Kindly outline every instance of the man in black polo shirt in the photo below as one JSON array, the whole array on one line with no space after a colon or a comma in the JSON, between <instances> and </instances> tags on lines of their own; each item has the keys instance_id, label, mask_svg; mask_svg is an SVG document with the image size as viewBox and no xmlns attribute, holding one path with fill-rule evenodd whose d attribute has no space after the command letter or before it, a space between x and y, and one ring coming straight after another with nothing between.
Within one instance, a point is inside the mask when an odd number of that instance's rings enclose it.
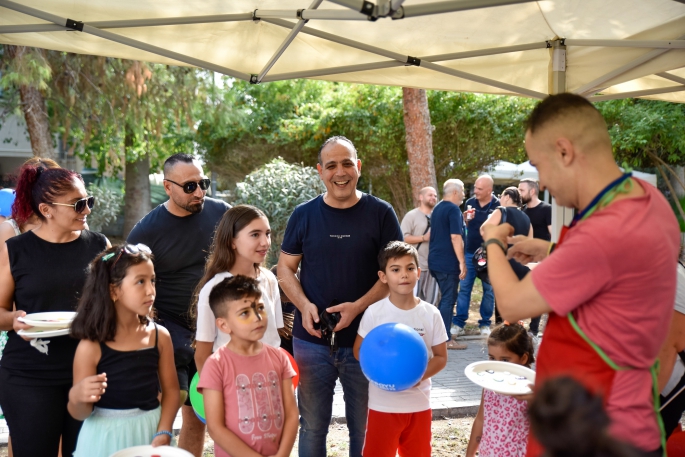
<instances>
[{"instance_id":1,"label":"man in black polo shirt","mask_svg":"<svg viewBox=\"0 0 685 457\"><path fill-rule=\"evenodd\" d=\"M183 423L179 439L179 447L187 450L197 457L201 457L206 429L196 416L188 400L189 383L196 372L192 343L194 336L194 323L188 313L195 289L204 271L206 256L210 248L216 226L223 215L231 206L224 202L206 197L209 182L199 162L188 154L174 154L166 160L164 166L164 187L169 200L155 208L136 224L128 236L127 242L131 244L141 243L150 247L154 256L154 264L157 281L155 306L158 322L169 330L174 348L174 356L181 393Z\"/></svg>"},{"instance_id":2,"label":"man in black polo shirt","mask_svg":"<svg viewBox=\"0 0 685 457\"><path fill-rule=\"evenodd\" d=\"M520 181L518 188L524 205L523 210L530 220L533 228L533 237L551 242L552 206L545 202L538 199L539 191L539 185L538 181L530 178L525 178ZM538 336L541 317L539 316L531 318L529 328L529 332L535 338Z\"/></svg>"}]
</instances>

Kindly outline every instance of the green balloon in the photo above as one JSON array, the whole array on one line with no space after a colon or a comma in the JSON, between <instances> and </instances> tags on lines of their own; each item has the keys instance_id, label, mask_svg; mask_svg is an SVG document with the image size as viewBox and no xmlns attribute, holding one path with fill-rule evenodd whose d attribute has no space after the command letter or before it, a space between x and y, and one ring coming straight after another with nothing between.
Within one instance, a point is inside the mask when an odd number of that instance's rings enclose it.
<instances>
[{"instance_id":1,"label":"green balloon","mask_svg":"<svg viewBox=\"0 0 685 457\"><path fill-rule=\"evenodd\" d=\"M199 373L196 373L191 381L189 392L190 401L193 408L195 412L204 422L205 418L205 412L204 408L203 395L197 391L197 386L199 382Z\"/></svg>"}]
</instances>

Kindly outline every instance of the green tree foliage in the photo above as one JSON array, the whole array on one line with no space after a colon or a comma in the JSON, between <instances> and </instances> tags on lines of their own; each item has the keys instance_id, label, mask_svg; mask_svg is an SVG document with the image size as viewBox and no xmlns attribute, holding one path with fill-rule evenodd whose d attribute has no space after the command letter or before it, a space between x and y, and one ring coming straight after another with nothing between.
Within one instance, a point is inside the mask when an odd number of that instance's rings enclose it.
<instances>
[{"instance_id":1,"label":"green tree foliage","mask_svg":"<svg viewBox=\"0 0 685 457\"><path fill-rule=\"evenodd\" d=\"M96 203L88 217L88 222L90 230L101 232L103 228L116 220L121 209L122 203L122 195L121 188L117 189L102 185L98 185L92 182L88 187L88 193L95 197Z\"/></svg>"},{"instance_id":2,"label":"green tree foliage","mask_svg":"<svg viewBox=\"0 0 685 457\"><path fill-rule=\"evenodd\" d=\"M411 192L406 152L401 88L301 80L255 85L225 79L225 87L216 89L215 101L199 126L197 138L200 151L210 165L223 179L221 185L229 189L245 175L275 156L280 156L289 162L315 165L320 144L331 135L344 135L355 143L363 164L359 187L389 201L401 217L411 206ZM522 120L532 105L528 99L439 92L429 92L429 105L434 126L433 141L438 184L451 177L463 178L474 174L498 160L524 160Z\"/></svg>"},{"instance_id":3,"label":"green tree foliage","mask_svg":"<svg viewBox=\"0 0 685 457\"><path fill-rule=\"evenodd\" d=\"M287 222L296 206L309 200L324 192L325 188L314 168L288 163L280 157L262 166L246 176L243 182L237 184L235 204L247 204L255 206L262 210L269 219L272 232L272 245L267 260L267 265L274 265L277 261Z\"/></svg>"}]
</instances>

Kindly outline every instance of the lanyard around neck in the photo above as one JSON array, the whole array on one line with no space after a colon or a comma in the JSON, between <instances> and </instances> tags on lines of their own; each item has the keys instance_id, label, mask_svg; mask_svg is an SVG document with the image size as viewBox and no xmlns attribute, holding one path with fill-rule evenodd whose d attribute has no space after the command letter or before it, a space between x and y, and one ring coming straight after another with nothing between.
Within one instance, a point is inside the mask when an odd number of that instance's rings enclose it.
<instances>
[{"instance_id":1,"label":"lanyard around neck","mask_svg":"<svg viewBox=\"0 0 685 457\"><path fill-rule=\"evenodd\" d=\"M587 218L597 210L609 204L618 194L627 193L631 190L633 181L629 179L632 175L632 173L625 173L620 177L613 181L603 189L600 193L595 196L588 206L575 216L569 227L574 227L578 222Z\"/></svg>"}]
</instances>

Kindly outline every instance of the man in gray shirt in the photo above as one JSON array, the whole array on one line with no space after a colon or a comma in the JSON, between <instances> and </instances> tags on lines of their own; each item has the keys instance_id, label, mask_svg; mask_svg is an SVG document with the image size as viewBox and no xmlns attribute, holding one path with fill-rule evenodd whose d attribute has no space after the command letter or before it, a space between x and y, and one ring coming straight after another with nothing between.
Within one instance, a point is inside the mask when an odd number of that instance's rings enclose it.
<instances>
[{"instance_id":1,"label":"man in gray shirt","mask_svg":"<svg viewBox=\"0 0 685 457\"><path fill-rule=\"evenodd\" d=\"M401 229L403 233L405 241L417 248L419 256L419 266L421 270L420 278L417 287L416 295L421 299L431 304L435 304L437 300L438 289L437 282L430 274L428 268L428 260L430 233L430 216L434 207L437 202L437 191L432 187L425 187L419 191L419 206L406 214L401 223Z\"/></svg>"}]
</instances>

